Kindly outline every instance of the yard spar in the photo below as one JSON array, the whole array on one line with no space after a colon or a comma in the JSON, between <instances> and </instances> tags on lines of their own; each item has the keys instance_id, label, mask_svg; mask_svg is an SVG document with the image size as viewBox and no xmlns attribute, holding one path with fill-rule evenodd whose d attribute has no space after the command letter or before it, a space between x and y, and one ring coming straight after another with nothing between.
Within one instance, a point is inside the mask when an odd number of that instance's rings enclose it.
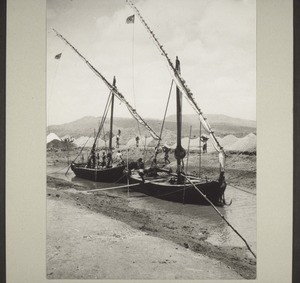
<instances>
[{"instance_id":1,"label":"yard spar","mask_svg":"<svg viewBox=\"0 0 300 283\"><path fill-rule=\"evenodd\" d=\"M118 164L110 166L100 167L96 164L95 159L95 148L101 131L103 127L106 116L108 111L109 105L111 105L110 133L109 150L110 154L112 150L112 131L113 111L114 97L118 98L121 103L125 104L127 108L135 120L147 129L148 131L154 139L159 140L160 138L157 134L127 101L124 96L117 88L115 82L115 77L112 85L84 56L70 43L70 42L54 29L53 30L57 36L65 42L68 46L72 48L75 52L87 65L104 83L109 89L110 93L104 113L103 118L101 122L89 157L89 162L87 164L83 163L75 163L76 159L72 162L71 167L76 176L86 179L99 182L115 182L119 180L124 176L124 172L125 166L122 164Z\"/></svg>"},{"instance_id":2,"label":"yard spar","mask_svg":"<svg viewBox=\"0 0 300 283\"><path fill-rule=\"evenodd\" d=\"M192 93L182 77L180 71L180 62L177 57L175 67L173 64L152 30L151 30L138 10L130 0L126 0L127 2L137 15L146 30L150 35L157 48L166 61L176 86L177 122L177 145L175 151L175 157L177 161L177 170L176 174L169 173L162 182L154 179L158 178L161 179L160 173L165 175L165 171L162 172L155 167L155 173L141 178L138 175L130 177L132 182L143 182L142 178L148 182L142 186L136 188L144 191L146 193L163 199L184 202L202 204L207 204L212 203L218 205L224 205L224 192L226 188L226 184L224 175L225 165L225 153L215 136L209 124L195 100ZM182 93L199 116L200 121L203 126L210 136L215 148L219 152L220 174L218 181L205 179L203 180L194 176L188 176L183 171L183 159L186 153L181 144L182 110ZM198 195L200 190L203 195Z\"/></svg>"},{"instance_id":3,"label":"yard spar","mask_svg":"<svg viewBox=\"0 0 300 283\"><path fill-rule=\"evenodd\" d=\"M169 69L173 79L176 85L199 116L200 121L204 128L209 134L213 143L214 147L219 154L219 161L221 169L224 173L225 167L225 153L223 147L219 143L210 125L197 103L192 93L188 87L185 80L182 77L179 71L175 67L163 47L158 40L154 33L150 28L144 19L139 11L132 2L131 0L125 0L129 5L135 12L148 33L149 33L155 45L165 60Z\"/></svg>"},{"instance_id":4,"label":"yard spar","mask_svg":"<svg viewBox=\"0 0 300 283\"><path fill-rule=\"evenodd\" d=\"M185 178L195 191L199 192L206 204L210 204L222 218L244 242L251 253L256 259L256 255L247 242L216 208L213 204L224 204L225 200L222 196L226 188L224 173L225 169L225 153L215 136L208 122L196 102L191 91L180 74L180 64L176 57L176 68L172 63L167 54L153 32L149 27L141 15L138 9L134 5L131 0L125 0L137 14L140 20L152 38L159 51L166 61L177 87L177 94L181 91L187 100L192 106L198 115L201 123L212 139L214 147L219 154L220 171L220 175L218 183L212 181L204 183L197 179L186 175ZM166 183L153 182L149 186L147 182L148 191L153 193L154 190L159 194L161 198L169 198L173 195L176 199L176 196L180 198L180 195L186 196L186 193L190 193L191 200L194 202L198 199L201 204L201 199L197 198L197 196L193 194L190 187L186 187L186 185L174 184L173 187ZM177 110L177 121L179 121L178 112ZM177 96L177 108L178 104L178 94ZM179 193L181 189L182 193ZM177 147L178 149L178 142Z\"/></svg>"}]
</instances>

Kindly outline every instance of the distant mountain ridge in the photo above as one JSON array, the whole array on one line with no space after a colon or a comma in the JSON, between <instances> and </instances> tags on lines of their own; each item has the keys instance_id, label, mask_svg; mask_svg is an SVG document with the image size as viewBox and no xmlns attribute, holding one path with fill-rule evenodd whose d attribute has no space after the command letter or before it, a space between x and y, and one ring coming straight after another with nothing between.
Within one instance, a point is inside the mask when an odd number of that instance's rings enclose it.
<instances>
[{"instance_id":1,"label":"distant mountain ridge","mask_svg":"<svg viewBox=\"0 0 300 283\"><path fill-rule=\"evenodd\" d=\"M226 115L220 114L207 114L206 117L211 125L216 124L228 124L237 126L244 127L256 128L256 121L243 119L239 118L234 118ZM199 120L198 115L194 114L190 114L188 115L183 115L183 121L184 121L191 124L199 124ZM166 121L171 121L176 122L176 115L171 115L166 118Z\"/></svg>"},{"instance_id":2,"label":"distant mountain ridge","mask_svg":"<svg viewBox=\"0 0 300 283\"><path fill-rule=\"evenodd\" d=\"M243 119L231 117L224 115L209 114L207 118L216 136L222 137L229 134L234 135L238 137L242 137L250 133L256 133L256 121L247 120ZM47 135L50 133L54 133L60 137L67 135L77 138L81 136L93 136L98 129L101 118L102 117L86 116L82 118L68 123L57 125L52 125L47 127ZM140 125L138 126L134 118L126 118L114 117L114 133L116 133L119 128L121 130L123 138L129 139L140 134L143 136L150 134ZM197 115L183 115L183 123L182 136L189 136L190 126L192 126L192 136L199 136L199 120ZM176 135L176 115L171 115L166 118L164 129L164 134L173 139ZM160 132L162 121L157 119L145 119L156 133ZM109 119L105 122L104 131L108 133L109 127ZM201 131L204 132L203 126Z\"/></svg>"}]
</instances>

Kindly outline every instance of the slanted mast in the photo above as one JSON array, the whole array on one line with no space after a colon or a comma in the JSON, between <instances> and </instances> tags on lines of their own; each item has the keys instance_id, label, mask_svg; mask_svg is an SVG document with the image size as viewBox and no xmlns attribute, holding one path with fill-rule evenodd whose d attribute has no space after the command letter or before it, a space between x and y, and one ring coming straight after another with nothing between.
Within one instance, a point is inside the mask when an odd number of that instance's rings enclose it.
<instances>
[{"instance_id":1,"label":"slanted mast","mask_svg":"<svg viewBox=\"0 0 300 283\"><path fill-rule=\"evenodd\" d=\"M175 157L177 161L177 183L179 184L183 183L184 179L181 174L183 170L182 165L182 161L186 154L186 150L182 147L181 143L182 123L182 93L178 87L176 89L176 110L177 116L176 114L177 120L177 145L175 151ZM176 56L176 69L179 74L180 72L180 62Z\"/></svg>"},{"instance_id":2,"label":"slanted mast","mask_svg":"<svg viewBox=\"0 0 300 283\"><path fill-rule=\"evenodd\" d=\"M110 125L109 142L109 149L111 152L112 148L112 144L113 130L113 119L114 103L114 93L112 93L111 102L111 110ZM113 81L113 87L116 87L116 80L114 76Z\"/></svg>"},{"instance_id":3,"label":"slanted mast","mask_svg":"<svg viewBox=\"0 0 300 283\"><path fill-rule=\"evenodd\" d=\"M221 171L224 171L225 167L225 153L222 146L219 143L214 134L211 127L206 119L203 115L203 113L200 108L197 104L193 96L193 94L188 87L185 81L180 74L176 69L165 51L152 30L151 30L139 11L132 2L131 0L125 0L129 5L136 13L142 24L143 24L147 31L151 36L155 44L159 51L166 61L171 72L173 78L177 86L182 92L187 100L191 105L199 116L200 121L201 123L209 134L213 142L214 147L219 153L219 160L221 167Z\"/></svg>"},{"instance_id":4,"label":"slanted mast","mask_svg":"<svg viewBox=\"0 0 300 283\"><path fill-rule=\"evenodd\" d=\"M122 94L118 91L117 87L110 84L106 78L92 65L91 64L80 52L59 33L54 29L53 30L59 38L60 38L71 47L88 66L106 85L112 93L113 94L123 103L124 103L131 114L138 122L146 128L154 139L158 140L160 139L158 135L146 122L136 111L127 101Z\"/></svg>"}]
</instances>

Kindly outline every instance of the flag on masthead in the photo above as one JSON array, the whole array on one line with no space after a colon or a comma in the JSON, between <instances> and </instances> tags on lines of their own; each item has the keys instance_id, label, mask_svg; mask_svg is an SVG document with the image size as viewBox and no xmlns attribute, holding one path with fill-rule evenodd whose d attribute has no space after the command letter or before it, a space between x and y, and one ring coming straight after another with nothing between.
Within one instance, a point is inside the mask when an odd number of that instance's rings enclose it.
<instances>
[{"instance_id":1,"label":"flag on masthead","mask_svg":"<svg viewBox=\"0 0 300 283\"><path fill-rule=\"evenodd\" d=\"M60 59L62 55L62 53L57 54L54 58L56 59Z\"/></svg>"},{"instance_id":2,"label":"flag on masthead","mask_svg":"<svg viewBox=\"0 0 300 283\"><path fill-rule=\"evenodd\" d=\"M129 16L126 20L126 22L127 24L134 23L135 19L135 15L131 15L133 16Z\"/></svg>"}]
</instances>

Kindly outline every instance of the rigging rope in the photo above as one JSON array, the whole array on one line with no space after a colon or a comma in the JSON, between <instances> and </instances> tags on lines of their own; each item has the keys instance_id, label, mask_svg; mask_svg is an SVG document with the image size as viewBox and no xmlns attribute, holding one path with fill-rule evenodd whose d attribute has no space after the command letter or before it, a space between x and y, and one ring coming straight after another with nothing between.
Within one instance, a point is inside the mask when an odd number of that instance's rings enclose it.
<instances>
[{"instance_id":1,"label":"rigging rope","mask_svg":"<svg viewBox=\"0 0 300 283\"><path fill-rule=\"evenodd\" d=\"M134 64L134 21L132 24L133 28L132 29L132 88L133 94L134 106L136 110L136 106L135 91L135 86L134 79L135 75ZM136 121L137 123L139 135L141 138L141 134L140 127L138 121Z\"/></svg>"},{"instance_id":2,"label":"rigging rope","mask_svg":"<svg viewBox=\"0 0 300 283\"><path fill-rule=\"evenodd\" d=\"M190 143L192 130L192 126L190 126L189 140L188 144L187 157L186 172L187 175L188 173L188 167L189 161L190 147Z\"/></svg>"},{"instance_id":3,"label":"rigging rope","mask_svg":"<svg viewBox=\"0 0 300 283\"><path fill-rule=\"evenodd\" d=\"M105 132L104 124L102 128L103 132L103 137L105 146L105 150L107 147L106 139Z\"/></svg>"},{"instance_id":4,"label":"rigging rope","mask_svg":"<svg viewBox=\"0 0 300 283\"><path fill-rule=\"evenodd\" d=\"M202 125L200 119L199 120L200 123L199 128L199 163L198 174L199 179L201 175L201 127Z\"/></svg>"},{"instance_id":5,"label":"rigging rope","mask_svg":"<svg viewBox=\"0 0 300 283\"><path fill-rule=\"evenodd\" d=\"M137 14L140 20L150 35L159 51L164 57L168 65L168 69L170 69L173 78L177 86L184 94L186 98L190 104L194 109L199 116L200 120L204 127L211 137L213 144L215 148L219 153L219 160L221 168L224 172L225 169L225 161L226 155L223 148L219 143L214 134L210 125L206 119L203 115L203 113L197 104L193 96L193 94L188 87L185 81L177 71L165 50L164 50L162 45L159 42L154 33L147 24L141 15L139 11L131 1L132 0L125 0L129 5Z\"/></svg>"},{"instance_id":6,"label":"rigging rope","mask_svg":"<svg viewBox=\"0 0 300 283\"><path fill-rule=\"evenodd\" d=\"M89 137L82 148L81 149L77 156L75 158L71 163L70 165L67 166L69 166L65 174L66 176L68 172L71 167L72 162L73 164L75 162L78 157L82 152L84 148L88 141L89 141L90 137Z\"/></svg>"},{"instance_id":7,"label":"rigging rope","mask_svg":"<svg viewBox=\"0 0 300 283\"><path fill-rule=\"evenodd\" d=\"M87 65L94 73L96 75L102 80L105 84L116 96L121 102L125 104L127 108L133 117L148 130L154 139L158 139L159 138L157 134L155 132L145 121L127 101L124 96L120 93L116 87L111 85L103 75L96 69L91 64L75 47L71 44L59 33L54 29L53 30L58 37L59 37L69 45L74 51Z\"/></svg>"},{"instance_id":8,"label":"rigging rope","mask_svg":"<svg viewBox=\"0 0 300 283\"><path fill-rule=\"evenodd\" d=\"M104 113L102 117L98 131L95 139L94 142L92 149L95 149L95 146L102 129L108 113L112 100L112 92L110 92L105 108Z\"/></svg>"},{"instance_id":9,"label":"rigging rope","mask_svg":"<svg viewBox=\"0 0 300 283\"><path fill-rule=\"evenodd\" d=\"M172 79L170 88L167 102L166 106L163 120L161 128L158 142L156 148L158 149L159 148L162 136L162 134L164 126L165 121L168 108L171 94L172 92L172 88L174 80ZM155 153L154 158L156 158L158 153L158 152L156 149Z\"/></svg>"}]
</instances>

